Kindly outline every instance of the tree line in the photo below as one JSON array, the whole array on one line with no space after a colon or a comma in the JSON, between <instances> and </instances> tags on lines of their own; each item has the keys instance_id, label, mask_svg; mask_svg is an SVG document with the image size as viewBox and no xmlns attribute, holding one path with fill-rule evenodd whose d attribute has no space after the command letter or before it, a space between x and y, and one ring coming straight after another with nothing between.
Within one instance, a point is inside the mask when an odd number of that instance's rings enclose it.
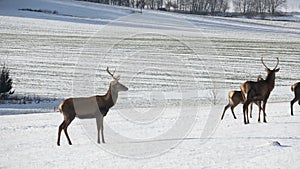
<instances>
[{"instance_id":1,"label":"tree line","mask_svg":"<svg viewBox=\"0 0 300 169\"><path fill-rule=\"evenodd\" d=\"M286 6L287 0L82 0L87 1L99 3L112 5L125 6L135 8L143 8L161 10L180 12L196 14L220 14L228 12L231 7L235 13L246 15L254 15L269 14L274 15L279 12L282 7Z\"/></svg>"},{"instance_id":2,"label":"tree line","mask_svg":"<svg viewBox=\"0 0 300 169\"><path fill-rule=\"evenodd\" d=\"M274 14L279 11L279 8L286 6L287 1L285 0L233 0L233 5L235 9L235 11L240 12L246 14Z\"/></svg>"}]
</instances>

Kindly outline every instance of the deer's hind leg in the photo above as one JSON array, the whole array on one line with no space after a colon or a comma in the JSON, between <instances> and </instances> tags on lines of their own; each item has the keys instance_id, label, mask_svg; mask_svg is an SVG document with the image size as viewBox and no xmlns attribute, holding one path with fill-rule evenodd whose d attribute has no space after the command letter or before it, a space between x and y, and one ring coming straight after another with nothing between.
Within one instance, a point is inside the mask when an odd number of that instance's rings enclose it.
<instances>
[{"instance_id":1,"label":"deer's hind leg","mask_svg":"<svg viewBox=\"0 0 300 169\"><path fill-rule=\"evenodd\" d=\"M235 115L234 110L235 107L233 106L231 106L231 111L234 118L235 119L237 119Z\"/></svg>"},{"instance_id":2,"label":"deer's hind leg","mask_svg":"<svg viewBox=\"0 0 300 169\"><path fill-rule=\"evenodd\" d=\"M66 125L65 120L60 124L59 128L58 133L57 145L60 146L60 140L61 132L65 127L65 123Z\"/></svg>"},{"instance_id":3,"label":"deer's hind leg","mask_svg":"<svg viewBox=\"0 0 300 169\"><path fill-rule=\"evenodd\" d=\"M251 102L247 100L244 104L243 107L244 122L244 124L249 124L248 109L248 107L250 103Z\"/></svg>"},{"instance_id":4,"label":"deer's hind leg","mask_svg":"<svg viewBox=\"0 0 300 169\"><path fill-rule=\"evenodd\" d=\"M293 104L297 101L296 97L290 102L291 110L291 115L293 116L294 115L293 112ZM300 106L300 99L298 102Z\"/></svg>"},{"instance_id":5,"label":"deer's hind leg","mask_svg":"<svg viewBox=\"0 0 300 169\"><path fill-rule=\"evenodd\" d=\"M223 119L226 111L230 106L230 104L229 104L225 106L224 109L223 114L222 112L221 121Z\"/></svg>"},{"instance_id":6,"label":"deer's hind leg","mask_svg":"<svg viewBox=\"0 0 300 169\"><path fill-rule=\"evenodd\" d=\"M72 145L72 143L68 134L67 129L68 127L74 119L75 117L76 116L72 117L72 118L67 120L65 124L64 131L66 136L68 140L69 145Z\"/></svg>"}]
</instances>

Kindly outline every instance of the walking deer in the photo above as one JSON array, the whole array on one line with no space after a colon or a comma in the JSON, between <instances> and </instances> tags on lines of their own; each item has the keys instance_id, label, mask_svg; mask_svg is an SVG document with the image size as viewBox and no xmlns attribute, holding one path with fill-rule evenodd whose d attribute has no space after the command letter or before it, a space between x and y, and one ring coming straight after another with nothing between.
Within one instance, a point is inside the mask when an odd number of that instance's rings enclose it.
<instances>
[{"instance_id":1,"label":"walking deer","mask_svg":"<svg viewBox=\"0 0 300 169\"><path fill-rule=\"evenodd\" d=\"M239 104L244 104L244 99L241 91L233 90L232 90L228 92L228 98L229 102L224 108L223 115L222 113L221 120L225 117L224 116L226 111L230 106L232 114L235 120L236 118L234 111L234 108ZM252 118L252 114L253 104L252 102L250 105L250 118ZM261 103L259 102L255 102L256 106L257 104L259 108L259 113L261 110ZM257 81L259 81L263 80L262 76L260 74L257 79Z\"/></svg>"},{"instance_id":2,"label":"walking deer","mask_svg":"<svg viewBox=\"0 0 300 169\"><path fill-rule=\"evenodd\" d=\"M277 67L279 63L279 58L277 58L277 63L273 69L268 68L264 62L263 63L263 58L260 59L262 63L266 69L267 75L265 80L260 81L256 82L252 81L247 81L240 86L245 102L243 106L244 121L245 125L249 123L248 112L248 107L250 103L257 101L262 101L263 103L262 109L263 111L263 117L264 117L263 121L266 122L266 111L265 113L266 104L271 92L274 88L275 84L275 73L279 71L281 69L277 68ZM260 122L260 112L259 115L258 121Z\"/></svg>"},{"instance_id":3,"label":"walking deer","mask_svg":"<svg viewBox=\"0 0 300 169\"><path fill-rule=\"evenodd\" d=\"M290 102L291 106L291 113L292 117L294 115L293 112L293 105L297 100L299 105L300 105L300 82L298 82L294 84L291 86L291 91L293 91L295 96L293 100Z\"/></svg>"},{"instance_id":4,"label":"walking deer","mask_svg":"<svg viewBox=\"0 0 300 169\"><path fill-rule=\"evenodd\" d=\"M63 114L64 118L63 122L59 126L57 143L58 147L60 144L61 131L64 130L66 136L69 144L72 145L71 141L68 134L67 129L70 124L74 119L76 117L84 119L96 118L97 130L97 142L100 143L100 138L99 133L101 129L102 143L105 143L103 132L103 119L106 115L111 107L115 105L118 97L118 92L122 91L126 91L129 89L119 82L120 77L115 77L113 73L110 72L108 66L106 70L113 79L110 83L108 91L105 95L98 95L89 97L69 98L61 102L58 108L61 113Z\"/></svg>"}]
</instances>

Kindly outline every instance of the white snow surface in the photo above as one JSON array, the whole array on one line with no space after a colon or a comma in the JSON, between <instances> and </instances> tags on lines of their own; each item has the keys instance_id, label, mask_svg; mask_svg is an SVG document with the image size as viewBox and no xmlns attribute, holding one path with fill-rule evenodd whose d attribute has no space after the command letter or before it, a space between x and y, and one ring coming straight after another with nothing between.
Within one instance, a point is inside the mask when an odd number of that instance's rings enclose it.
<instances>
[{"instance_id":1,"label":"white snow surface","mask_svg":"<svg viewBox=\"0 0 300 169\"><path fill-rule=\"evenodd\" d=\"M294 104L294 116L290 116L290 100L294 97L289 86L300 79L300 22L275 21L190 15L144 10L142 14L136 9L104 5L71 0L0 0L0 63L5 62L9 68L14 81L14 89L18 95L36 95L46 98L55 98L56 101L28 104L0 104L0 168L300 168L300 111L298 103ZM56 108L62 99L70 97L88 96L105 93L111 78L105 71L107 65L121 77L120 81L130 89L126 92L120 93L118 101L105 118L104 132L107 144L96 144L96 119L84 120L75 119L68 129L73 145L69 146L63 132L61 136L61 146L56 145L58 127L63 118ZM257 123L258 111L255 106L252 118L249 125L243 125L242 105L234 109L238 119L234 120L229 109L222 122L220 118L223 108L227 103L227 92L233 89L238 90L241 83L247 80L255 80L257 76L266 74L260 60L262 56L270 68L274 68L277 56L280 60L279 66L280 70L276 75L276 85L267 104L267 123ZM56 11L54 14L19 10L26 9L49 11Z\"/></svg>"}]
</instances>

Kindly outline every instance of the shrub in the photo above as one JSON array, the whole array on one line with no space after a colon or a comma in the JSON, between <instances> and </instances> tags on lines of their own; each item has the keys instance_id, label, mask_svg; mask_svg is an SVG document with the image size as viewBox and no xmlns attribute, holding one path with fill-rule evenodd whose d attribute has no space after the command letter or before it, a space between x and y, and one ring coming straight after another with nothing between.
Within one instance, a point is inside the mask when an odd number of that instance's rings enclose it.
<instances>
[{"instance_id":1,"label":"shrub","mask_svg":"<svg viewBox=\"0 0 300 169\"><path fill-rule=\"evenodd\" d=\"M5 98L8 94L12 94L15 92L10 90L12 90L12 86L13 82L11 76L10 78L10 73L8 68L7 68L5 64L3 64L2 69L0 73L0 94L1 98Z\"/></svg>"}]
</instances>

